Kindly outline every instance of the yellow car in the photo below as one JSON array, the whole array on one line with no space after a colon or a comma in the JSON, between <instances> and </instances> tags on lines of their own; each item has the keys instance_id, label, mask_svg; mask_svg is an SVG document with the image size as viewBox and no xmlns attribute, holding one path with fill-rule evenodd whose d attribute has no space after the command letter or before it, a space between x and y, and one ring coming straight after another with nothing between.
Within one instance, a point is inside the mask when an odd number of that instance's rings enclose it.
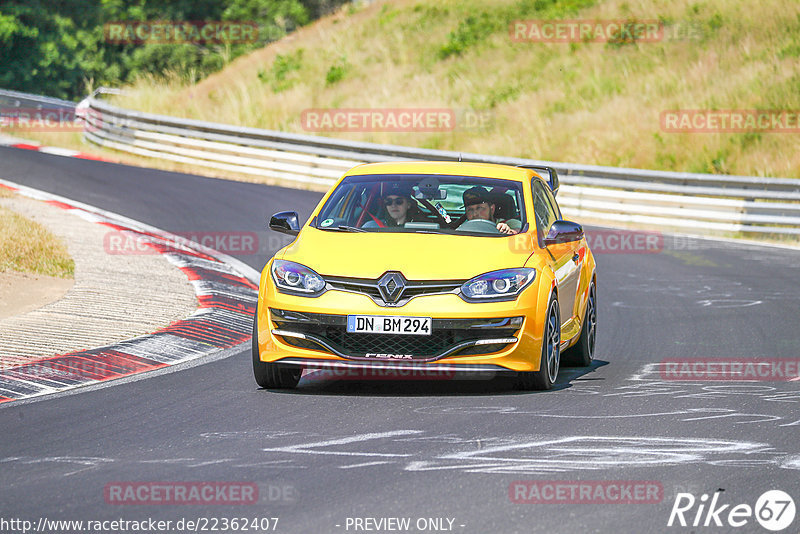
<instances>
[{"instance_id":1,"label":"yellow car","mask_svg":"<svg viewBox=\"0 0 800 534\"><path fill-rule=\"evenodd\" d=\"M303 369L368 369L377 367L418 372L514 373L522 389L550 389L556 380L562 358L583 367L591 363L595 347L597 306L595 262L579 224L563 220L555 199L559 179L553 168L453 162L370 163L352 168L327 193L301 230L296 212L281 212L270 218L271 229L297 237L270 260L261 275L253 335L252 354L255 380L263 388L292 388L298 384Z\"/></svg>"}]
</instances>

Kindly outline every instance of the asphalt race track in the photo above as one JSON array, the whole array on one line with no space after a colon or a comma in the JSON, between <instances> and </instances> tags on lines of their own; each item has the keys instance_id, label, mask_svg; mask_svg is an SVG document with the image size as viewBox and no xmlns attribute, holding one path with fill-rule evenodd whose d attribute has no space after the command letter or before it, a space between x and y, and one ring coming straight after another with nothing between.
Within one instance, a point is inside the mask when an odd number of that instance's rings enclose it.
<instances>
[{"instance_id":1,"label":"asphalt race track","mask_svg":"<svg viewBox=\"0 0 800 534\"><path fill-rule=\"evenodd\" d=\"M352 381L345 377L306 375L296 391L259 390L252 377L249 349L227 359L124 384L0 407L0 517L32 521L47 520L204 520L210 530L212 518L279 518L277 533L361 532L387 518L410 518L409 532L767 532L751 515L740 529L727 524L729 511L738 504L753 506L765 490L784 490L800 504L800 381L663 380L663 361L684 358L791 358L795 365L800 355L800 251L664 236L662 251L597 254L599 314L598 358L591 369L563 369L554 391L533 394L514 390L510 379L426 381ZM286 239L266 230L267 217L278 210L297 209L304 221L322 194L67 158L0 147L0 178L48 191L174 232L259 232L258 254L229 253L258 270ZM116 504L107 492L115 483L235 481L259 486L257 504ZM556 481L648 482L662 489L654 502L576 504L563 497L544 504L514 502L518 481ZM667 526L677 493L691 493L698 501L684 516L694 522L702 494L717 495L721 527L701 512L698 527ZM785 532L798 531L797 520Z\"/></svg>"}]
</instances>

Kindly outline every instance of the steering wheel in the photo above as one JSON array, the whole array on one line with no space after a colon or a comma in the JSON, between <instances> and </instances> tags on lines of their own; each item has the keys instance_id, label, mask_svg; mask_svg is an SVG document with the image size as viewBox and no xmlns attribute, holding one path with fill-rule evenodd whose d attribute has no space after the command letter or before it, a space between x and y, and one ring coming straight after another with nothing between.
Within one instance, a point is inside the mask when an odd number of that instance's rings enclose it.
<instances>
[{"instance_id":1,"label":"steering wheel","mask_svg":"<svg viewBox=\"0 0 800 534\"><path fill-rule=\"evenodd\" d=\"M458 230L464 231L485 233L498 234L502 233L497 228L495 223L492 221L484 219L472 219L466 221L459 226Z\"/></svg>"}]
</instances>

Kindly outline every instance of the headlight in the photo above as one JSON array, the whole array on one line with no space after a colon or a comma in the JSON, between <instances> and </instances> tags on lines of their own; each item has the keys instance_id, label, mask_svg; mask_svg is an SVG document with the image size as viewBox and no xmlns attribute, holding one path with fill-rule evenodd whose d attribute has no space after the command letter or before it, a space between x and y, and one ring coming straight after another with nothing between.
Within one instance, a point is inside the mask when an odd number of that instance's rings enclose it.
<instances>
[{"instance_id":1,"label":"headlight","mask_svg":"<svg viewBox=\"0 0 800 534\"><path fill-rule=\"evenodd\" d=\"M514 268L490 272L477 276L466 282L461 287L461 295L464 300L472 302L513 300L535 279L536 271L531 268Z\"/></svg>"},{"instance_id":2,"label":"headlight","mask_svg":"<svg viewBox=\"0 0 800 534\"><path fill-rule=\"evenodd\" d=\"M301 264L283 260L274 260L271 267L272 278L279 291L304 296L317 297L324 293L326 284L323 278L311 269Z\"/></svg>"}]
</instances>

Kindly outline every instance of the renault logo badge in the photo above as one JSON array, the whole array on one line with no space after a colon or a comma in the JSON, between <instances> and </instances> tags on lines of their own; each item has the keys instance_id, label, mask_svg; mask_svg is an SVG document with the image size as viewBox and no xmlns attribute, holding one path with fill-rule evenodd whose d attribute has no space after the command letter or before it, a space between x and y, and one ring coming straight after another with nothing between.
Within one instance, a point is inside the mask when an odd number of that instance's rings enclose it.
<instances>
[{"instance_id":1,"label":"renault logo badge","mask_svg":"<svg viewBox=\"0 0 800 534\"><path fill-rule=\"evenodd\" d=\"M378 281L378 288L384 301L388 303L396 303L400 298L405 288L406 282L405 278L398 272L386 272Z\"/></svg>"}]
</instances>

